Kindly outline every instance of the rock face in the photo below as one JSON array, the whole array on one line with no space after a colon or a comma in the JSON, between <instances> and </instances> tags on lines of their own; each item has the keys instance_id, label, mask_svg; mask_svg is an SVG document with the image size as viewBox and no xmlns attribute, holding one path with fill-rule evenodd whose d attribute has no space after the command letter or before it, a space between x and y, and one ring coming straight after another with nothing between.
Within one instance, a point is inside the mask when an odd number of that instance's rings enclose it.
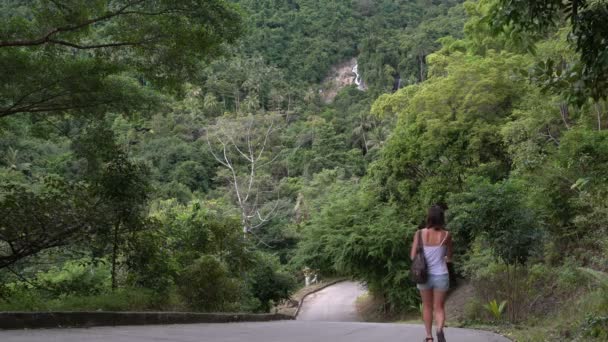
<instances>
[{"instance_id":1,"label":"rock face","mask_svg":"<svg viewBox=\"0 0 608 342\"><path fill-rule=\"evenodd\" d=\"M358 66L356 57L333 67L328 75L323 82L319 91L321 97L325 103L331 103L340 90L347 86L353 85L357 85L359 90L365 90L366 88L363 82L360 74L358 74Z\"/></svg>"}]
</instances>

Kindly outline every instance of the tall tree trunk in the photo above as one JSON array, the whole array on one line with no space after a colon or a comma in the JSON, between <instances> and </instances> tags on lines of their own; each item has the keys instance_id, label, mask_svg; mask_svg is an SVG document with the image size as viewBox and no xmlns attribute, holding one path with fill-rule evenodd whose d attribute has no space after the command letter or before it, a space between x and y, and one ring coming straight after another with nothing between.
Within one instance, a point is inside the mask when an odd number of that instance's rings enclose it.
<instances>
[{"instance_id":1,"label":"tall tree trunk","mask_svg":"<svg viewBox=\"0 0 608 342\"><path fill-rule=\"evenodd\" d=\"M114 225L113 238L113 244L112 259L111 282L111 286L113 292L117 287L116 272L117 266L118 244L118 234L120 225L120 221L119 221Z\"/></svg>"},{"instance_id":2,"label":"tall tree trunk","mask_svg":"<svg viewBox=\"0 0 608 342\"><path fill-rule=\"evenodd\" d=\"M424 69L425 63L425 58L424 54L420 53L418 57L419 61L419 83L420 83L424 82L425 78L425 73Z\"/></svg>"},{"instance_id":3,"label":"tall tree trunk","mask_svg":"<svg viewBox=\"0 0 608 342\"><path fill-rule=\"evenodd\" d=\"M568 130L570 129L569 115L569 111L568 104L566 103L561 103L560 106L560 114L563 121L565 125Z\"/></svg>"},{"instance_id":4,"label":"tall tree trunk","mask_svg":"<svg viewBox=\"0 0 608 342\"><path fill-rule=\"evenodd\" d=\"M595 104L595 108L597 113L598 131L601 131L602 127L601 119L602 111L599 102L596 102Z\"/></svg>"},{"instance_id":5,"label":"tall tree trunk","mask_svg":"<svg viewBox=\"0 0 608 342\"><path fill-rule=\"evenodd\" d=\"M238 88L235 92L235 110L238 114L240 111L240 98L239 91Z\"/></svg>"}]
</instances>

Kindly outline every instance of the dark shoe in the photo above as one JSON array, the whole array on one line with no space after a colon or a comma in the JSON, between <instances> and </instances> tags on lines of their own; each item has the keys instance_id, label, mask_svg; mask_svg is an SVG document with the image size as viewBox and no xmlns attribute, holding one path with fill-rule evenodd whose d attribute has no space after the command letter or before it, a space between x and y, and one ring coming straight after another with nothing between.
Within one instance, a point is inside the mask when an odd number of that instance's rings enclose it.
<instances>
[{"instance_id":1,"label":"dark shoe","mask_svg":"<svg viewBox=\"0 0 608 342\"><path fill-rule=\"evenodd\" d=\"M438 342L446 342L446 341L443 330L439 330L435 333L437 333Z\"/></svg>"},{"instance_id":2,"label":"dark shoe","mask_svg":"<svg viewBox=\"0 0 608 342\"><path fill-rule=\"evenodd\" d=\"M435 340L431 337L426 337L428 338L425 338L423 342L425 342L429 341L433 342Z\"/></svg>"}]
</instances>

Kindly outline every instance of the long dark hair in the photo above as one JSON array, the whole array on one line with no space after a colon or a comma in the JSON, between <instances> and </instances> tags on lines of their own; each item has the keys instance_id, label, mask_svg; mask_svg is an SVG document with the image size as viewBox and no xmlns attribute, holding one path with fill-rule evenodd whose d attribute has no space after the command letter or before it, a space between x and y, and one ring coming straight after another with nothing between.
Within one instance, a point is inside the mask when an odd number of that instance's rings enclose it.
<instances>
[{"instance_id":1,"label":"long dark hair","mask_svg":"<svg viewBox=\"0 0 608 342\"><path fill-rule=\"evenodd\" d=\"M433 205L428 209L426 223L426 228L432 228L436 230L443 229L445 226L445 219L444 210L441 206L437 205Z\"/></svg>"}]
</instances>

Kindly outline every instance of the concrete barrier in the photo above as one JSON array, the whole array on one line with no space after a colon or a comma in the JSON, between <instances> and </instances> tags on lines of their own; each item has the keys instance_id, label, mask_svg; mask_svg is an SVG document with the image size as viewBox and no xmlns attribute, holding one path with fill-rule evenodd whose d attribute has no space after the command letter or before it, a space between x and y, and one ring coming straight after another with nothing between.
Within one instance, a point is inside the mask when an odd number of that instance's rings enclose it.
<instances>
[{"instance_id":1,"label":"concrete barrier","mask_svg":"<svg viewBox=\"0 0 608 342\"><path fill-rule=\"evenodd\" d=\"M291 320L295 317L279 314L258 314L236 313L202 313L180 312L0 312L0 329L23 329L42 328L75 327L109 326L128 325L171 324L202 323L254 322L281 320Z\"/></svg>"}]
</instances>

